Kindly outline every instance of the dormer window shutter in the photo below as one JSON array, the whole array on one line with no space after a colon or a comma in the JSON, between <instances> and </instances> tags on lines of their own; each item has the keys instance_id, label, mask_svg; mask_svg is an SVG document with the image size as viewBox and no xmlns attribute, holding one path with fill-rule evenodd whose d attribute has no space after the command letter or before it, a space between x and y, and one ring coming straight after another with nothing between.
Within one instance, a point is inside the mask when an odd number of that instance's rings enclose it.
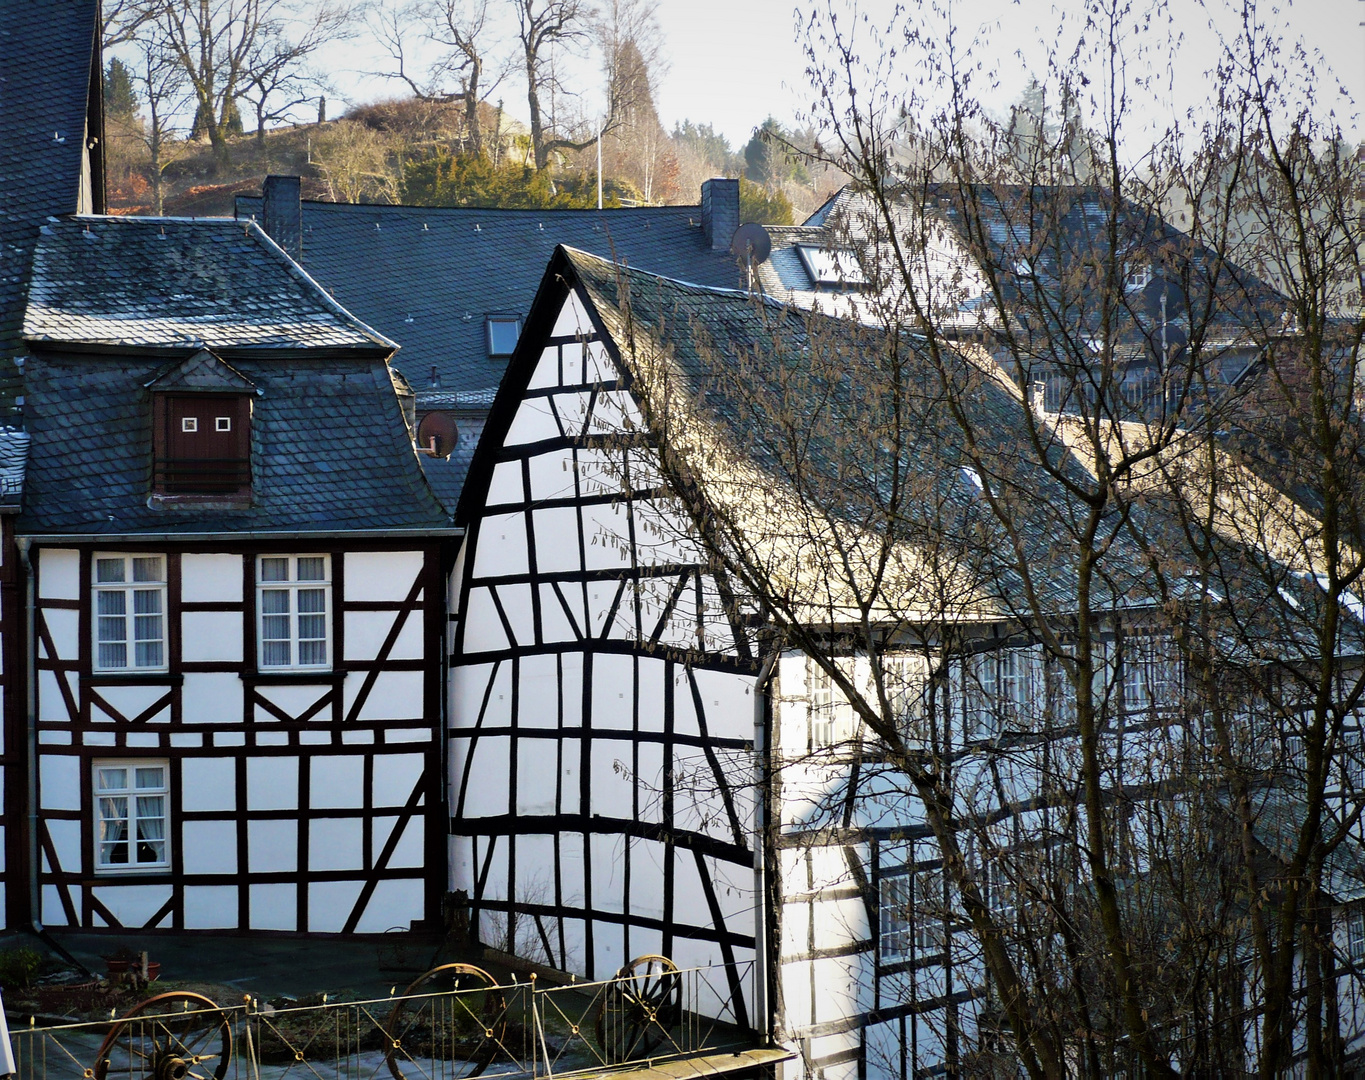
<instances>
[{"instance_id":1,"label":"dormer window shutter","mask_svg":"<svg viewBox=\"0 0 1365 1080\"><path fill-rule=\"evenodd\" d=\"M256 384L209 350L202 349L169 367L145 386L151 392L153 469L152 486L154 496L211 496L236 500L250 495L252 480L251 451L251 427Z\"/></svg>"},{"instance_id":2,"label":"dormer window shutter","mask_svg":"<svg viewBox=\"0 0 1365 1080\"><path fill-rule=\"evenodd\" d=\"M249 395L163 393L154 396L154 420L156 432L154 486L156 491L169 494L239 494L249 491L251 483L250 440L251 399Z\"/></svg>"}]
</instances>

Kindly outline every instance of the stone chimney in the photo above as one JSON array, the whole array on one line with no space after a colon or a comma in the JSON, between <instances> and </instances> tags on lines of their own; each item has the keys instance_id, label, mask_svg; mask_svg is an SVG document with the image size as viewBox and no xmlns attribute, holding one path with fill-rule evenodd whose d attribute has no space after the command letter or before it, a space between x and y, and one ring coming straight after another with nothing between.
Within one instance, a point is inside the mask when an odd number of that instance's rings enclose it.
<instances>
[{"instance_id":1,"label":"stone chimney","mask_svg":"<svg viewBox=\"0 0 1365 1080\"><path fill-rule=\"evenodd\" d=\"M297 176L268 175L265 179L263 187L262 214L262 229L296 262L302 262L302 252L301 179Z\"/></svg>"},{"instance_id":2,"label":"stone chimney","mask_svg":"<svg viewBox=\"0 0 1365 1080\"><path fill-rule=\"evenodd\" d=\"M739 206L739 179L712 178L703 182L701 189L701 218L704 237L712 251L728 251L734 234L740 225Z\"/></svg>"}]
</instances>

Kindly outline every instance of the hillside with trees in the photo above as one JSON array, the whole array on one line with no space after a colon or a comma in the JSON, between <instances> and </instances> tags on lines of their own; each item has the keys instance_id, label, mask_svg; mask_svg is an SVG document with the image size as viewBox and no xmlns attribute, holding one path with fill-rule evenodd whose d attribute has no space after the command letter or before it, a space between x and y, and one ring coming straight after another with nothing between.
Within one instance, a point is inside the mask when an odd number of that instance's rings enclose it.
<instances>
[{"instance_id":1,"label":"hillside with trees","mask_svg":"<svg viewBox=\"0 0 1365 1080\"><path fill-rule=\"evenodd\" d=\"M802 219L842 184L841 175L826 167L811 168L814 137L769 117L744 146L734 146L708 122L685 120L667 131L654 106L658 77L666 68L666 45L651 8L640 0L611 0L596 9L578 0L417 0L364 9L342 0L309 8L294 0L264 0L244 7L217 0L189 6L166 0L128 0L107 10L105 93L110 207L117 214L230 215L235 194L256 190L267 173L299 174L307 197L333 201L528 208L594 207L605 206L693 203L708 176L739 176L744 219L781 225ZM373 61L395 94L328 116L328 97L338 90L319 65L324 48L360 33L375 43ZM598 85L569 85L565 60L573 57L598 74ZM606 115L591 116L584 100L601 91ZM519 115L506 99L524 85L526 106Z\"/></svg>"}]
</instances>

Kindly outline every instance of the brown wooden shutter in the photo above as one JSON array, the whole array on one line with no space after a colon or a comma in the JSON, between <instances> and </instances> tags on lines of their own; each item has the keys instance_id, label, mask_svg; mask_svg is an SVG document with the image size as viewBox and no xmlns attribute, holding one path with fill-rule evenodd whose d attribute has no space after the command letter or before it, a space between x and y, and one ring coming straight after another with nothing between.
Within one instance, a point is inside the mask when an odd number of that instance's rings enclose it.
<instances>
[{"instance_id":1,"label":"brown wooden shutter","mask_svg":"<svg viewBox=\"0 0 1365 1080\"><path fill-rule=\"evenodd\" d=\"M250 398L245 395L210 394L178 395L158 395L156 414L156 485L158 490L170 493L232 493L250 490Z\"/></svg>"}]
</instances>

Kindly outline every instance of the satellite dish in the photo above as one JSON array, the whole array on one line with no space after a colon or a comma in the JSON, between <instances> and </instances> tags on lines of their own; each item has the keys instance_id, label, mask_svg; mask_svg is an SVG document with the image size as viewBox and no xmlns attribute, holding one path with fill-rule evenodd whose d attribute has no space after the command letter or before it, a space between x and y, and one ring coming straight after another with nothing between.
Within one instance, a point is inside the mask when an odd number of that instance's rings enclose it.
<instances>
[{"instance_id":1,"label":"satellite dish","mask_svg":"<svg viewBox=\"0 0 1365 1080\"><path fill-rule=\"evenodd\" d=\"M444 459L448 459L456 445L458 437L458 429L454 420L447 412L430 412L423 417L418 426L417 437L417 449L421 453Z\"/></svg>"},{"instance_id":2,"label":"satellite dish","mask_svg":"<svg viewBox=\"0 0 1365 1080\"><path fill-rule=\"evenodd\" d=\"M733 235L730 247L732 254L747 266L766 261L771 253L771 239L765 228L756 223L745 223L738 228Z\"/></svg>"}]
</instances>

